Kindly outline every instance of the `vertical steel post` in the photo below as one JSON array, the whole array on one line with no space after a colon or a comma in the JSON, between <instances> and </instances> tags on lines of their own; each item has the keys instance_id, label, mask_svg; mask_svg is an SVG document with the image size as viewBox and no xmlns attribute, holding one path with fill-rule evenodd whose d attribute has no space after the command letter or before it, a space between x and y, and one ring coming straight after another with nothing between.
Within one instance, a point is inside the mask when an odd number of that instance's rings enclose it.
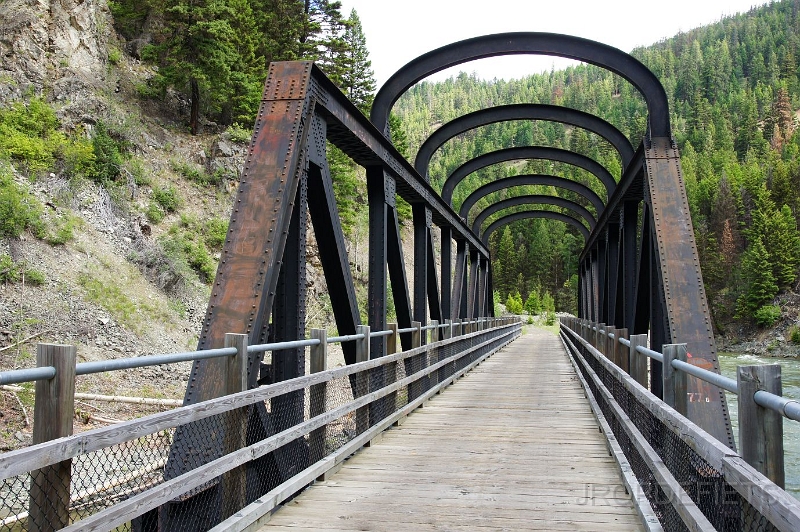
<instances>
[{"instance_id":1,"label":"vertical steel post","mask_svg":"<svg viewBox=\"0 0 800 532\"><path fill-rule=\"evenodd\" d=\"M440 281L441 287L440 291L442 315L442 319L450 319L453 317L452 308L452 228L448 226L440 226L441 250L441 277Z\"/></svg>"}]
</instances>

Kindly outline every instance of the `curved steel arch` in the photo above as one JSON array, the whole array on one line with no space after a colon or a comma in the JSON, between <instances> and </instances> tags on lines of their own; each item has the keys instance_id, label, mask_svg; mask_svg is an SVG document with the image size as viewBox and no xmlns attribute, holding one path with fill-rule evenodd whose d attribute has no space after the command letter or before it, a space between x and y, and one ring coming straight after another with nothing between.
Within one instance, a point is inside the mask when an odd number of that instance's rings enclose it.
<instances>
[{"instance_id":1,"label":"curved steel arch","mask_svg":"<svg viewBox=\"0 0 800 532\"><path fill-rule=\"evenodd\" d=\"M516 212L500 218L492 223L486 230L481 237L484 244L488 247L489 236L495 231L503 226L518 220L534 218L546 218L564 222L573 226L581 233L586 242L589 237L589 230L577 219L559 212L536 210L530 210L528 211Z\"/></svg>"},{"instance_id":2,"label":"curved steel arch","mask_svg":"<svg viewBox=\"0 0 800 532\"><path fill-rule=\"evenodd\" d=\"M650 134L655 137L669 137L671 133L668 103L666 93L658 79L646 66L630 55L620 50L598 42L573 36L550 33L528 32L515 32L489 35L463 40L434 50L412 60L391 76L378 92L374 100L370 118L379 130L386 131L390 111L397 99L418 81L441 70L473 60L501 55L527 54L559 56L589 63L616 73L634 85L644 97L648 107L650 127Z\"/></svg>"},{"instance_id":3,"label":"curved steel arch","mask_svg":"<svg viewBox=\"0 0 800 532\"><path fill-rule=\"evenodd\" d=\"M606 189L607 197L611 196L617 184L611 175L602 165L590 158L570 151L556 148L532 146L501 149L481 155L465 163L456 169L446 180L442 189L441 196L446 203L452 205L452 197L455 187L468 175L476 171L496 163L522 159L546 159L565 163L585 169L594 175L602 182Z\"/></svg>"},{"instance_id":4,"label":"curved steel arch","mask_svg":"<svg viewBox=\"0 0 800 532\"><path fill-rule=\"evenodd\" d=\"M600 215L605 206L600 197L588 187L580 183L561 177L548 175L524 174L493 181L482 186L475 190L465 199L460 208L459 216L466 220L471 209L480 199L494 192L515 186L536 185L552 186L569 190L578 194L587 199Z\"/></svg>"},{"instance_id":5,"label":"curved steel arch","mask_svg":"<svg viewBox=\"0 0 800 532\"><path fill-rule=\"evenodd\" d=\"M430 160L433 155L445 142L462 133L478 127L498 122L516 120L540 120L558 122L575 126L595 133L610 143L618 152L622 161L623 172L634 156L634 150L629 140L613 125L594 115L570 108L543 104L511 104L484 109L458 117L440 127L424 141L416 156L414 165L420 175L426 178Z\"/></svg>"},{"instance_id":6,"label":"curved steel arch","mask_svg":"<svg viewBox=\"0 0 800 532\"><path fill-rule=\"evenodd\" d=\"M543 195L523 195L505 199L489 206L478 214L472 226L473 233L478 234L482 225L488 217L504 209L522 205L535 204L541 204L557 206L571 211L584 219L588 223L590 232L596 226L596 220L588 210L582 206L569 200L555 196Z\"/></svg>"}]
</instances>

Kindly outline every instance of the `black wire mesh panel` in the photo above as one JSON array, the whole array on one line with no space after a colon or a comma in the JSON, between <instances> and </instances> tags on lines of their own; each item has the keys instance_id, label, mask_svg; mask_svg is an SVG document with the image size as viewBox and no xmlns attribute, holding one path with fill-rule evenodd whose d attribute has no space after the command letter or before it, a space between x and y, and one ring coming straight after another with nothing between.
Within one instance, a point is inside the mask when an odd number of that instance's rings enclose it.
<instances>
[{"instance_id":1,"label":"black wire mesh panel","mask_svg":"<svg viewBox=\"0 0 800 532\"><path fill-rule=\"evenodd\" d=\"M192 421L138 436L128 436L128 440L78 454L74 458L31 473L21 474L0 480L0 530L56 529L88 518L151 489L163 486L171 477L167 473L171 456L178 458L188 480L195 470L222 471L192 488L176 490L171 503L121 524L116 530L200 531L209 529L324 458L342 452L351 453L349 445L357 439L372 436L365 433L399 411L411 407L409 389L417 384L420 395L519 336L519 325L485 331L472 336L455 338L408 352L366 362L360 366L349 366L297 379L297 384L277 383L247 393L261 394L221 413L204 414L201 405L192 405ZM215 467L244 445L257 457L237 467ZM31 498L32 486L42 493L67 493L69 501L45 497ZM193 431L197 437L175 440L178 431ZM176 441L195 442L192 448L181 447ZM33 514L38 521L27 514L33 503ZM381 388L371 386L379 381Z\"/></svg>"},{"instance_id":2,"label":"black wire mesh panel","mask_svg":"<svg viewBox=\"0 0 800 532\"><path fill-rule=\"evenodd\" d=\"M697 452L670 426L654 415L650 409L654 405L642 403L630 390L631 382L622 380L622 374L611 370L598 358L596 353L578 340L576 344L577 354L570 349L570 355L578 355L577 365L608 422L664 530L687 530L686 526L675 510L673 503L664 493L635 446L607 402L604 394L600 393L586 366L592 370L644 438L657 454L689 497L718 532L739 531L768 532L777 530L768 519L749 503L725 479L723 472L715 468ZM653 403L659 399L652 397Z\"/></svg>"}]
</instances>

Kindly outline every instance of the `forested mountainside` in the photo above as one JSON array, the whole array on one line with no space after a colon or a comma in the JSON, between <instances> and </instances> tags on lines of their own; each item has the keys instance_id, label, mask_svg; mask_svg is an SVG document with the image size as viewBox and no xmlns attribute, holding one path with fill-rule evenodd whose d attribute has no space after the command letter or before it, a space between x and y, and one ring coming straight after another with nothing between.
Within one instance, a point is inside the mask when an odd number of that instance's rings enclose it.
<instances>
[{"instance_id":1,"label":"forested mountainside","mask_svg":"<svg viewBox=\"0 0 800 532\"><path fill-rule=\"evenodd\" d=\"M723 330L742 321L770 326L780 318L781 310L775 299L779 292L797 290L800 242L797 226L800 204L800 137L797 131L797 111L800 101L797 59L800 55L800 1L788 0L764 6L632 52L661 79L670 100L674 135L679 146L706 287L712 305L717 327ZM459 115L491 105L527 102L563 105L602 116L638 144L645 133L646 106L633 87L616 75L592 66L579 65L510 81L483 81L464 73L441 83L420 82L394 109L404 124L411 153L441 124ZM516 294L521 301L547 293L554 295L557 310L574 310L575 301L576 261L582 240L573 229L547 219L522 220L495 234L491 240L497 296L503 303ZM619 179L620 161L606 141L581 129L548 122L516 121L491 124L450 141L434 156L429 173L432 181L440 186L447 175L465 161L487 151L510 146L541 145L561 147L580 152L603 163ZM581 181L602 196L604 192L598 180L583 170L560 163L536 161L495 165L472 175L454 191L456 207L474 188L494 178L525 173L555 174ZM518 195L538 192L535 186L496 194ZM560 189L547 191L568 197L570 193Z\"/></svg>"},{"instance_id":2,"label":"forested mountainside","mask_svg":"<svg viewBox=\"0 0 800 532\"><path fill-rule=\"evenodd\" d=\"M87 358L106 356L108 351L161 352L193 346L227 226L231 201L270 60L313 59L366 114L375 89L366 42L357 13L342 14L340 3L327 0L219 0L214 2L177 0L66 0L55 6L19 0L0 3L0 284L0 346L15 346L0 357L4 369L32 365L29 337L80 344ZM798 78L798 0L776 2L633 52L660 77L669 94L706 283L718 327L724 331L736 323L767 323L796 316L777 306L795 291L800 260L797 225L800 183L796 111L800 105ZM579 66L509 81L482 81L466 73L440 83L422 82L399 102L392 118L393 140L412 159L422 139L447 120L490 104L528 102L562 104L601 115L635 140L645 134L645 105L628 83L595 67ZM564 225L536 219L515 224L492 239L497 299L515 306L575 310L575 267L582 240ZM610 146L585 131L549 123L520 121L487 126L448 143L435 157L429 171L434 185L470 157L501 147L538 144L570 148L601 161L618 179L621 165ZM349 236L360 301L365 302L363 246L367 229L363 172L337 149L328 149L342 221ZM456 188L456 207L476 185L498 176L523 173L556 174L574 178L602 193L597 180L567 165L533 162L492 166ZM319 327L331 316L323 279L314 273L314 252L310 256L313 299L308 321ZM522 187L513 194L536 192Z\"/></svg>"}]
</instances>

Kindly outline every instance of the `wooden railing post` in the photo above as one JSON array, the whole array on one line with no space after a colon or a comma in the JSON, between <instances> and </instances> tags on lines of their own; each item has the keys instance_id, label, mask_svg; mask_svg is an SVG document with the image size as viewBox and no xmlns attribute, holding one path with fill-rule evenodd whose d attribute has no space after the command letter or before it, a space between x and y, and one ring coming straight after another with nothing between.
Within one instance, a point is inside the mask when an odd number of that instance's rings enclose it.
<instances>
[{"instance_id":1,"label":"wooden railing post","mask_svg":"<svg viewBox=\"0 0 800 532\"><path fill-rule=\"evenodd\" d=\"M399 337L398 332L398 327L397 323L388 323L387 326L387 330L391 330L392 334L387 337L387 355L393 354L397 352L397 348Z\"/></svg>"},{"instance_id":2,"label":"wooden railing post","mask_svg":"<svg viewBox=\"0 0 800 532\"><path fill-rule=\"evenodd\" d=\"M604 340L605 356L610 360L617 366L620 366L619 361L616 357L616 350L615 346L616 342L616 335L617 331L613 326L609 326L605 328L605 336ZM613 340L610 335L615 335Z\"/></svg>"},{"instance_id":3,"label":"wooden railing post","mask_svg":"<svg viewBox=\"0 0 800 532\"><path fill-rule=\"evenodd\" d=\"M737 367L739 431L741 455L747 462L781 488L785 487L783 440L783 418L781 414L757 405L754 396L757 391L762 390L782 396L781 367L778 363L773 365L741 366Z\"/></svg>"},{"instance_id":4,"label":"wooden railing post","mask_svg":"<svg viewBox=\"0 0 800 532\"><path fill-rule=\"evenodd\" d=\"M312 329L309 334L311 339L319 340L319 344L310 347L310 374L327 371L327 331L323 329ZM327 382L310 386L310 417L313 418L324 413L326 406ZM309 436L309 442L310 464L314 464L325 456L325 427L321 427L311 432Z\"/></svg>"},{"instance_id":5,"label":"wooden railing post","mask_svg":"<svg viewBox=\"0 0 800 532\"><path fill-rule=\"evenodd\" d=\"M597 349L607 358L609 358L607 344L608 339L606 334L607 332L607 327L605 323L598 325L597 338Z\"/></svg>"},{"instance_id":6,"label":"wooden railing post","mask_svg":"<svg viewBox=\"0 0 800 532\"><path fill-rule=\"evenodd\" d=\"M420 347L422 345L421 340L422 339L421 332L421 323L418 321L411 321L411 328L415 329L412 333L412 349Z\"/></svg>"},{"instance_id":7,"label":"wooden railing post","mask_svg":"<svg viewBox=\"0 0 800 532\"><path fill-rule=\"evenodd\" d=\"M364 334L363 338L356 341L356 363L364 362L370 360L370 327L365 325L358 325L356 328L356 334ZM369 428L369 405L366 405L356 410L356 433L361 434ZM356 388L358 397L369 393L369 371L362 370L356 374Z\"/></svg>"},{"instance_id":8,"label":"wooden railing post","mask_svg":"<svg viewBox=\"0 0 800 532\"><path fill-rule=\"evenodd\" d=\"M237 354L227 357L225 369L225 396L247 390L248 335L228 333L225 337L225 347L233 347L237 348ZM246 506L246 467L242 465L227 472L222 475L223 518L226 519ZM246 446L247 418L247 408L237 408L226 413L224 444L224 454L230 454Z\"/></svg>"},{"instance_id":9,"label":"wooden railing post","mask_svg":"<svg viewBox=\"0 0 800 532\"><path fill-rule=\"evenodd\" d=\"M452 320L448 319L444 320L445 326L443 335L443 339L451 339L453 336L453 324Z\"/></svg>"},{"instance_id":10,"label":"wooden railing post","mask_svg":"<svg viewBox=\"0 0 800 532\"><path fill-rule=\"evenodd\" d=\"M649 389L648 382L648 373L647 358L636 351L636 347L641 346L647 346L647 334L630 335L629 360L630 374L632 378L645 388Z\"/></svg>"},{"instance_id":11,"label":"wooden railing post","mask_svg":"<svg viewBox=\"0 0 800 532\"><path fill-rule=\"evenodd\" d=\"M426 355L427 362L426 363L426 367L438 363L439 359L439 348L432 348ZM431 320L430 324L434 327L431 331L431 343L439 342L440 338L439 320ZM438 384L439 380L438 370L429 374L428 383L428 389Z\"/></svg>"},{"instance_id":12,"label":"wooden railing post","mask_svg":"<svg viewBox=\"0 0 800 532\"><path fill-rule=\"evenodd\" d=\"M617 362L616 362L624 372L630 374L629 358L628 353L628 348L619 340L623 338L628 338L628 331L625 327L621 329L616 329L615 332L616 338L614 342L615 358Z\"/></svg>"},{"instance_id":13,"label":"wooden railing post","mask_svg":"<svg viewBox=\"0 0 800 532\"><path fill-rule=\"evenodd\" d=\"M37 367L55 367L56 375L52 379L35 381L35 396L33 436L33 444L43 443L58 438L72 435L73 429L76 360L76 346L37 344ZM71 460L67 460L32 472L30 491L29 521L28 526L31 531L46 532L58 530L69 525L69 515L71 472Z\"/></svg>"},{"instance_id":14,"label":"wooden railing post","mask_svg":"<svg viewBox=\"0 0 800 532\"><path fill-rule=\"evenodd\" d=\"M662 375L663 397L664 402L686 417L688 411L687 400L687 373L674 369L670 363L674 360L687 361L687 348L686 344L664 344L662 350L664 358Z\"/></svg>"}]
</instances>

